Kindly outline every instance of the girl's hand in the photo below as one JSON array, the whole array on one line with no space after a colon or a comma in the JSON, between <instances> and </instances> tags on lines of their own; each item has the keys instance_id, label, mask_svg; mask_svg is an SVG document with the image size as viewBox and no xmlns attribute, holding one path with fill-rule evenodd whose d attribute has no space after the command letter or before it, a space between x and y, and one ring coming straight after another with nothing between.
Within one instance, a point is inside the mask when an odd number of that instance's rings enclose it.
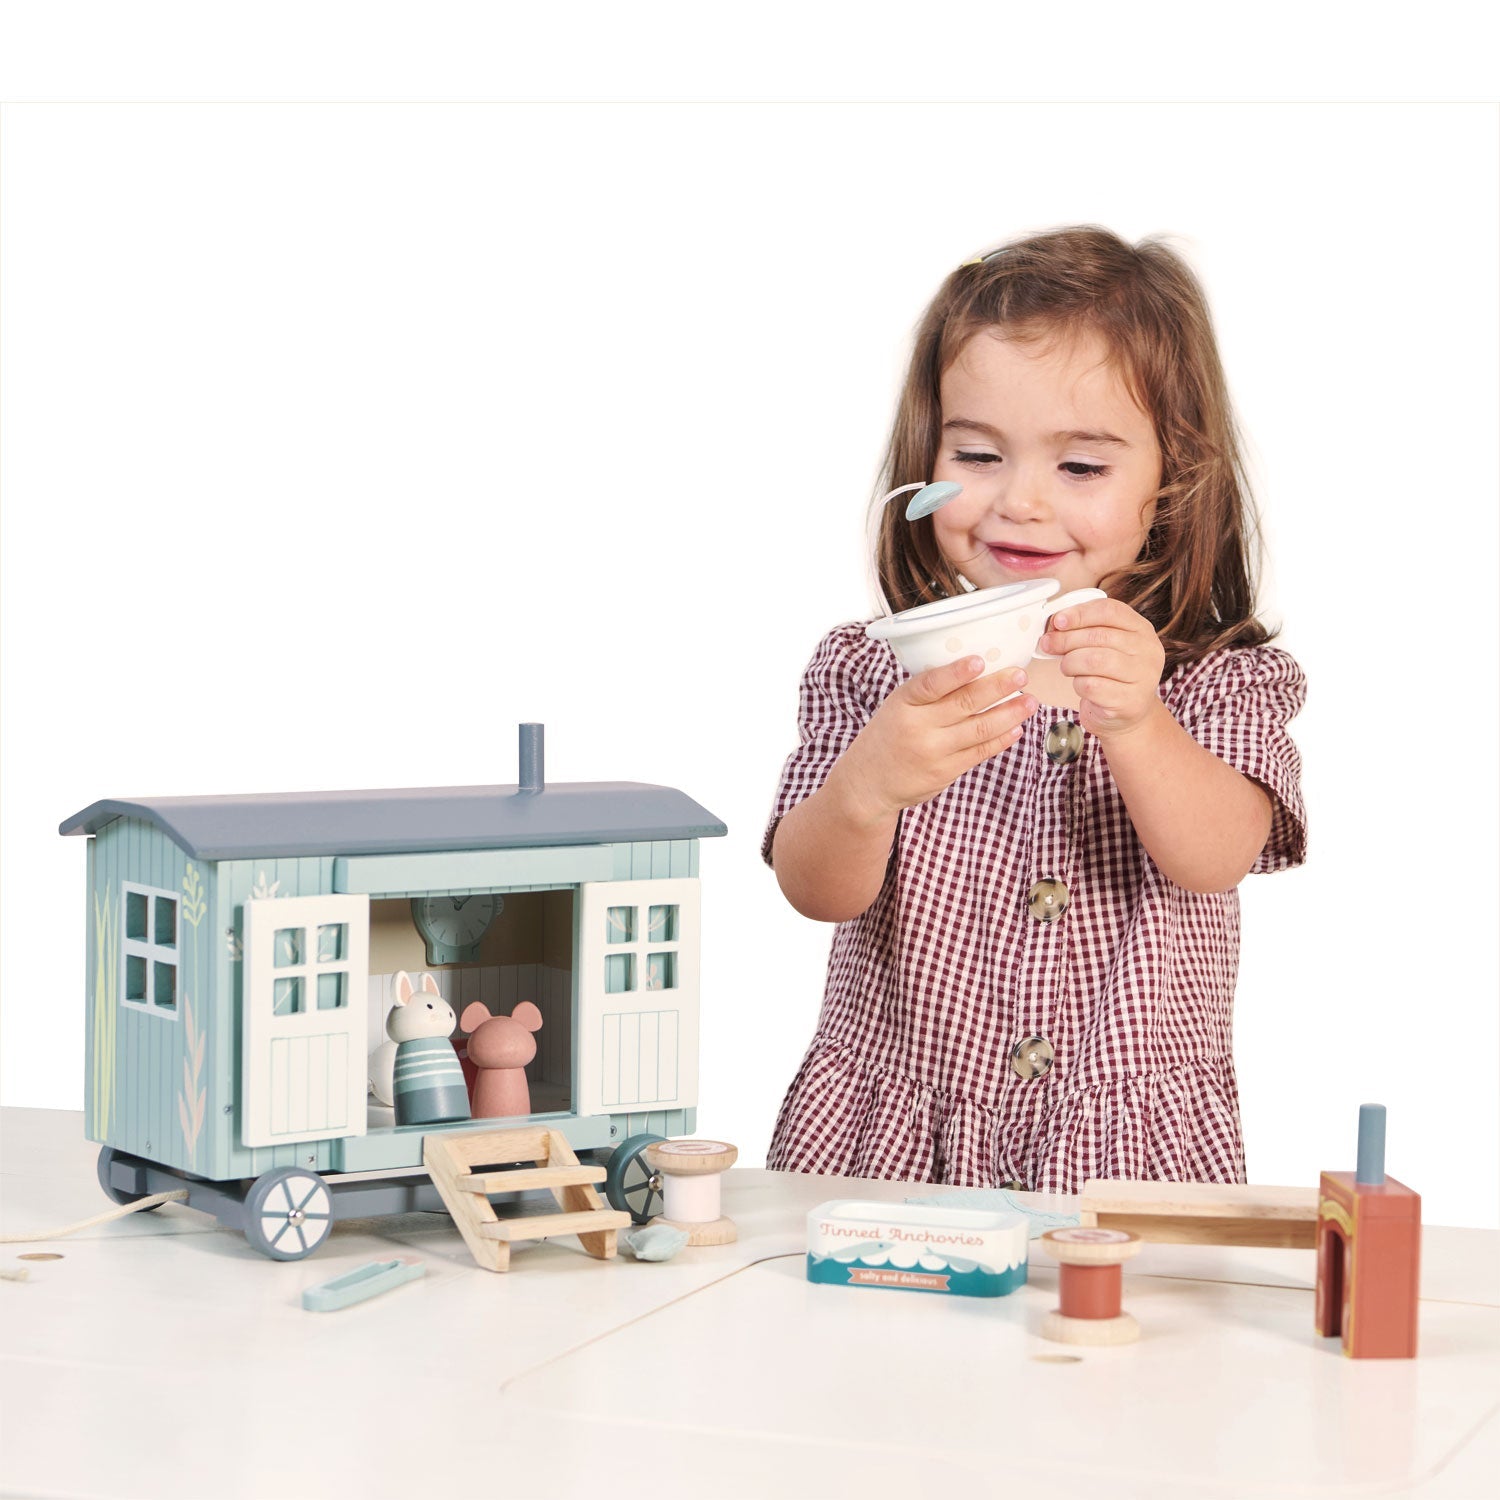
<instances>
[{"instance_id":1,"label":"girl's hand","mask_svg":"<svg viewBox=\"0 0 1500 1500\"><path fill-rule=\"evenodd\" d=\"M997 702L1026 684L1025 672L1013 668L986 677L984 659L975 656L915 675L890 693L838 762L829 780L839 779L847 805L858 821L871 825L932 798L973 767L1012 745L1020 736L1020 725L1038 708L1037 700L1027 695Z\"/></svg>"},{"instance_id":2,"label":"girl's hand","mask_svg":"<svg viewBox=\"0 0 1500 1500\"><path fill-rule=\"evenodd\" d=\"M1102 740L1126 735L1165 710L1157 693L1164 662L1164 651L1152 625L1122 601L1106 598L1071 607L1053 618L1039 644L1041 650L1058 657L1061 674L1070 679L1081 703L1080 718L1085 729Z\"/></svg>"}]
</instances>

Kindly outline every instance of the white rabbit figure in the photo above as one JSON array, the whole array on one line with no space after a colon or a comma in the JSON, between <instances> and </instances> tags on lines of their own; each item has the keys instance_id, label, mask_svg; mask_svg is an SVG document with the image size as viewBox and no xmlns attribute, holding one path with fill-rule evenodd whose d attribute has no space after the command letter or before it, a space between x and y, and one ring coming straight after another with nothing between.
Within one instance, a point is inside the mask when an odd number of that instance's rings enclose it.
<instances>
[{"instance_id":1,"label":"white rabbit figure","mask_svg":"<svg viewBox=\"0 0 1500 1500\"><path fill-rule=\"evenodd\" d=\"M450 1040L458 1021L449 1003L443 999L431 974L422 975L419 990L404 970L395 976L396 1002L385 1022L388 1035L396 1044L393 1072L392 1093L397 1125L437 1123L471 1118L468 1097L459 1057Z\"/></svg>"}]
</instances>

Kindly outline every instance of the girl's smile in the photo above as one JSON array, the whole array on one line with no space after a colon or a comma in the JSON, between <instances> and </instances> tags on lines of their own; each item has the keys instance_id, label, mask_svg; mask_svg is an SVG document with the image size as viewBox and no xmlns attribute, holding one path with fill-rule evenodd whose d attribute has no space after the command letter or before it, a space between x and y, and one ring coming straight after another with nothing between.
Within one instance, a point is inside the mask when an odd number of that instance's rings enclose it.
<instances>
[{"instance_id":1,"label":"girl's smile","mask_svg":"<svg viewBox=\"0 0 1500 1500\"><path fill-rule=\"evenodd\" d=\"M1010 571L1023 575L1029 573L1042 576L1048 568L1060 565L1067 553L1043 551L1014 544L1009 546L993 545L989 549L996 562Z\"/></svg>"},{"instance_id":2,"label":"girl's smile","mask_svg":"<svg viewBox=\"0 0 1500 1500\"><path fill-rule=\"evenodd\" d=\"M1153 426L1106 359L1103 342L1094 336L1024 345L989 329L971 338L940 380L942 431L932 479L960 482L964 493L933 514L934 534L945 559L979 588L1044 576L1057 577L1063 591L1090 586L1138 559L1153 517L1162 461Z\"/></svg>"}]
</instances>

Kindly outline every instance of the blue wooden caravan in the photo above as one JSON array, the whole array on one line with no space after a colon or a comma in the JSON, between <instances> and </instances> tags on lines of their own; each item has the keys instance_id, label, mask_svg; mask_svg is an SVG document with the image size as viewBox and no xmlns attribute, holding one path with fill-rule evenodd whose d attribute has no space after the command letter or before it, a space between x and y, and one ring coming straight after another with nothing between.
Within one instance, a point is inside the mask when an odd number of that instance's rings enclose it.
<instances>
[{"instance_id":1,"label":"blue wooden caravan","mask_svg":"<svg viewBox=\"0 0 1500 1500\"><path fill-rule=\"evenodd\" d=\"M532 1115L580 1152L609 1153L609 1198L638 1216L651 1193L639 1156L648 1141L695 1130L698 1076L699 839L725 834L724 824L674 788L623 783L545 785L541 725L521 726L521 778L516 786L103 800L65 821L61 833L88 835L87 1136L100 1144L100 1184L118 1202L186 1186L189 1204L213 1213L275 1259L299 1258L317 1247L334 1219L442 1206L422 1166L424 1135L494 1126L492 1120L404 1126L369 1092L369 1061L383 1042L397 973L430 973L457 1015L478 1001L493 1015L529 1000L543 1013L536 1057L527 1069Z\"/></svg>"}]
</instances>

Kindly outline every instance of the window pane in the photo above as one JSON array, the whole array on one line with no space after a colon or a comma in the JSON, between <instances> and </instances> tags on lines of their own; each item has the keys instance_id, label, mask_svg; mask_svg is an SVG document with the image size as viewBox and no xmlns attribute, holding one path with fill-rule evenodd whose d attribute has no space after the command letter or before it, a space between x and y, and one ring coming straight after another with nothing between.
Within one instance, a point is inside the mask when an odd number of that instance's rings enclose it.
<instances>
[{"instance_id":1,"label":"window pane","mask_svg":"<svg viewBox=\"0 0 1500 1500\"><path fill-rule=\"evenodd\" d=\"M328 1010L342 1008L347 1005L347 974L343 972L319 974L317 982L317 1006L319 1010Z\"/></svg>"},{"instance_id":2,"label":"window pane","mask_svg":"<svg viewBox=\"0 0 1500 1500\"><path fill-rule=\"evenodd\" d=\"M645 988L649 990L673 989L677 987L677 955L674 951L662 953L649 953L647 960L647 976Z\"/></svg>"},{"instance_id":3,"label":"window pane","mask_svg":"<svg viewBox=\"0 0 1500 1500\"><path fill-rule=\"evenodd\" d=\"M678 907L674 905L651 906L648 925L647 940L654 942L676 942L678 938Z\"/></svg>"},{"instance_id":4,"label":"window pane","mask_svg":"<svg viewBox=\"0 0 1500 1500\"><path fill-rule=\"evenodd\" d=\"M159 946L176 947L177 923L177 902L170 897L156 896L154 900L154 942Z\"/></svg>"},{"instance_id":5,"label":"window pane","mask_svg":"<svg viewBox=\"0 0 1500 1500\"><path fill-rule=\"evenodd\" d=\"M302 1013L305 1009L303 999L303 980L299 977L276 980L274 984L274 1015L283 1016Z\"/></svg>"},{"instance_id":6,"label":"window pane","mask_svg":"<svg viewBox=\"0 0 1500 1500\"><path fill-rule=\"evenodd\" d=\"M176 1006L175 986L176 982L176 965L172 963L157 962L153 963L153 1002L158 1008L175 1010Z\"/></svg>"},{"instance_id":7,"label":"window pane","mask_svg":"<svg viewBox=\"0 0 1500 1500\"><path fill-rule=\"evenodd\" d=\"M142 893L127 891L125 899L126 930L125 935L127 939L143 942L148 941L148 897Z\"/></svg>"},{"instance_id":8,"label":"window pane","mask_svg":"<svg viewBox=\"0 0 1500 1500\"><path fill-rule=\"evenodd\" d=\"M303 962L304 929L277 929L274 945L274 962L276 967L285 967L299 965Z\"/></svg>"},{"instance_id":9,"label":"window pane","mask_svg":"<svg viewBox=\"0 0 1500 1500\"><path fill-rule=\"evenodd\" d=\"M126 958L126 999L144 1003L146 999L147 973L147 960L139 955L129 954Z\"/></svg>"},{"instance_id":10,"label":"window pane","mask_svg":"<svg viewBox=\"0 0 1500 1500\"><path fill-rule=\"evenodd\" d=\"M318 949L317 958L319 963L340 962L346 958L347 932L347 924L331 924L318 927Z\"/></svg>"},{"instance_id":11,"label":"window pane","mask_svg":"<svg viewBox=\"0 0 1500 1500\"><path fill-rule=\"evenodd\" d=\"M605 991L612 994L629 992L635 988L634 973L634 955L629 953L606 955Z\"/></svg>"},{"instance_id":12,"label":"window pane","mask_svg":"<svg viewBox=\"0 0 1500 1500\"><path fill-rule=\"evenodd\" d=\"M629 906L608 907L607 916L607 943L629 943L635 941L635 930L636 908Z\"/></svg>"}]
</instances>

